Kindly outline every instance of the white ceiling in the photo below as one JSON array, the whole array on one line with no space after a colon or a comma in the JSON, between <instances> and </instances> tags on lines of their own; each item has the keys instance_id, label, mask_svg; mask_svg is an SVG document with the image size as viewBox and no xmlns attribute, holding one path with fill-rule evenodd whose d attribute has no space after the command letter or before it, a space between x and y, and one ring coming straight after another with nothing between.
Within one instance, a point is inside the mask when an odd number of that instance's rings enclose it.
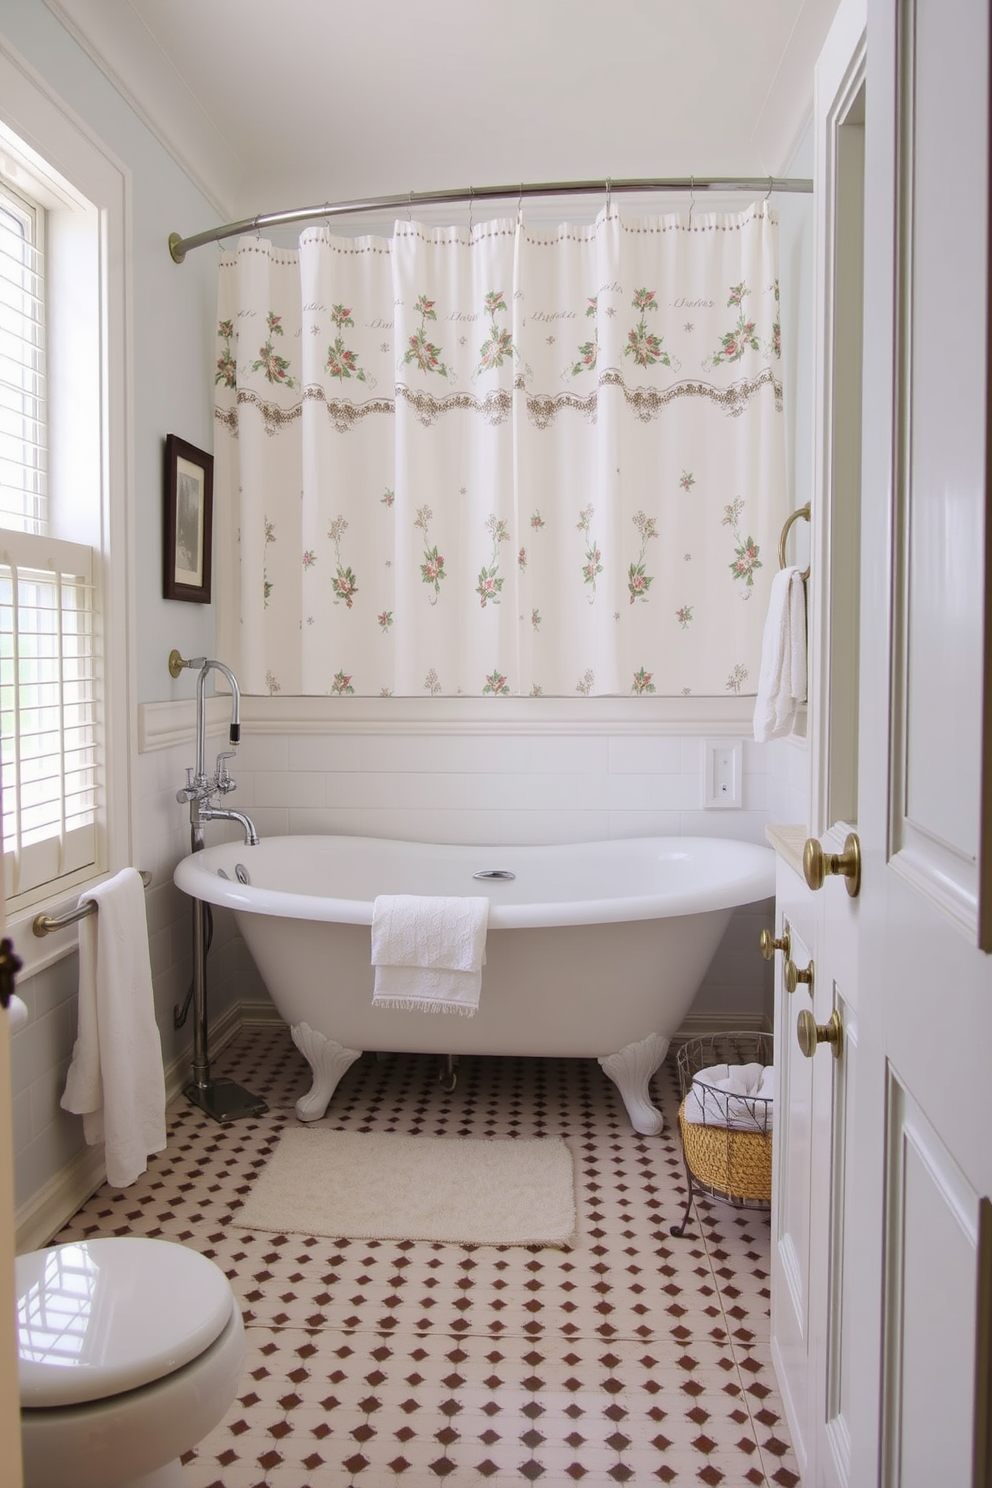
<instances>
[{"instance_id":1,"label":"white ceiling","mask_svg":"<svg viewBox=\"0 0 992 1488\"><path fill-rule=\"evenodd\" d=\"M490 0L254 0L46 0L199 185L224 220L330 201L521 181L677 176L761 176L784 173L811 113L813 66L839 0Z\"/></svg>"}]
</instances>

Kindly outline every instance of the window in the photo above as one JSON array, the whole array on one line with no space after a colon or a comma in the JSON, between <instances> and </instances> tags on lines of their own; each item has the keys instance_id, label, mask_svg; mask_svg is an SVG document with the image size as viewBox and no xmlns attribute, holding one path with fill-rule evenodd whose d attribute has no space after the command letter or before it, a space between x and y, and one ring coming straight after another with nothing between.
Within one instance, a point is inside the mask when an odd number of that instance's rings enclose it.
<instances>
[{"instance_id":1,"label":"window","mask_svg":"<svg viewBox=\"0 0 992 1488\"><path fill-rule=\"evenodd\" d=\"M44 299L43 210L36 204L7 189L0 189L0 526L38 533L47 530L47 438Z\"/></svg>"},{"instance_id":2,"label":"window","mask_svg":"<svg viewBox=\"0 0 992 1488\"><path fill-rule=\"evenodd\" d=\"M93 552L88 545L58 541L51 531L48 495L49 433L46 357L45 211L40 202L0 185L0 752L2 781L5 888L8 899L33 898L96 867L99 747Z\"/></svg>"}]
</instances>

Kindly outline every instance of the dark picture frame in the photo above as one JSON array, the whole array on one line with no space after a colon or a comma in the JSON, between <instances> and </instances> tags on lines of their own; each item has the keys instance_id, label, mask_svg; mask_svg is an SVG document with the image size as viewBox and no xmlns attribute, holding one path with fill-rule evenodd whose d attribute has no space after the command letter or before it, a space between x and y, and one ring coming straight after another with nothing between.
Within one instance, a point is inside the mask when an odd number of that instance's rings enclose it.
<instances>
[{"instance_id":1,"label":"dark picture frame","mask_svg":"<svg viewBox=\"0 0 992 1488\"><path fill-rule=\"evenodd\" d=\"M200 450L177 436L169 434L165 444L164 499L164 554L163 597L168 599L209 604L211 597L212 540L213 455Z\"/></svg>"}]
</instances>

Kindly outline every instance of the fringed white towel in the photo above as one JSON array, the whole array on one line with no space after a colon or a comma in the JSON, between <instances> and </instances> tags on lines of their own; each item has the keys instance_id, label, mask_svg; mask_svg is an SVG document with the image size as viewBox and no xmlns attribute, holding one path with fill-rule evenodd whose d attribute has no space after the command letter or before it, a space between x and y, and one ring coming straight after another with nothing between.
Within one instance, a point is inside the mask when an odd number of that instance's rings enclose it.
<instances>
[{"instance_id":1,"label":"fringed white towel","mask_svg":"<svg viewBox=\"0 0 992 1488\"><path fill-rule=\"evenodd\" d=\"M683 1108L684 1117L687 1122L746 1130L770 1131L772 1127L775 1086L774 1066L763 1066L755 1062L742 1065L719 1064L696 1072Z\"/></svg>"},{"instance_id":2,"label":"fringed white towel","mask_svg":"<svg viewBox=\"0 0 992 1488\"><path fill-rule=\"evenodd\" d=\"M763 637L761 665L753 721L754 739L760 743L792 733L800 704L807 696L807 653L805 587L800 570L796 566L778 570L773 579Z\"/></svg>"},{"instance_id":3,"label":"fringed white towel","mask_svg":"<svg viewBox=\"0 0 992 1488\"><path fill-rule=\"evenodd\" d=\"M92 900L99 908L79 922L78 1033L61 1103L66 1110L82 1115L87 1144L104 1143L107 1179L115 1187L129 1186L147 1167L147 1156L166 1147L165 1086L160 1036L155 1018L143 887L137 870L129 867L81 896L80 905Z\"/></svg>"},{"instance_id":4,"label":"fringed white towel","mask_svg":"<svg viewBox=\"0 0 992 1488\"><path fill-rule=\"evenodd\" d=\"M434 897L403 895L380 895L374 901L372 927L372 963L375 969L373 1007L473 1016L478 1008L485 955L489 902L487 897Z\"/></svg>"}]
</instances>

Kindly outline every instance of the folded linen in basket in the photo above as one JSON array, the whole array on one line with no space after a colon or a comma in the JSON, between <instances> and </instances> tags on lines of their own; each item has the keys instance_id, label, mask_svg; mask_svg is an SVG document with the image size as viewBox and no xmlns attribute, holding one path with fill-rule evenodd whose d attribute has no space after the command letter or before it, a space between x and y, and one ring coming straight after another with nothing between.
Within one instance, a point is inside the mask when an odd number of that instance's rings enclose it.
<instances>
[{"instance_id":1,"label":"folded linen in basket","mask_svg":"<svg viewBox=\"0 0 992 1488\"><path fill-rule=\"evenodd\" d=\"M453 1012L472 1017L479 1007L490 901L485 896L445 897L403 895L379 895L373 903L371 963L375 969L373 1007L437 1013Z\"/></svg>"},{"instance_id":2,"label":"folded linen in basket","mask_svg":"<svg viewBox=\"0 0 992 1488\"><path fill-rule=\"evenodd\" d=\"M775 1081L774 1066L763 1066L756 1062L742 1065L719 1064L697 1072L684 1102L683 1115L687 1122L746 1130L771 1131Z\"/></svg>"}]
</instances>

